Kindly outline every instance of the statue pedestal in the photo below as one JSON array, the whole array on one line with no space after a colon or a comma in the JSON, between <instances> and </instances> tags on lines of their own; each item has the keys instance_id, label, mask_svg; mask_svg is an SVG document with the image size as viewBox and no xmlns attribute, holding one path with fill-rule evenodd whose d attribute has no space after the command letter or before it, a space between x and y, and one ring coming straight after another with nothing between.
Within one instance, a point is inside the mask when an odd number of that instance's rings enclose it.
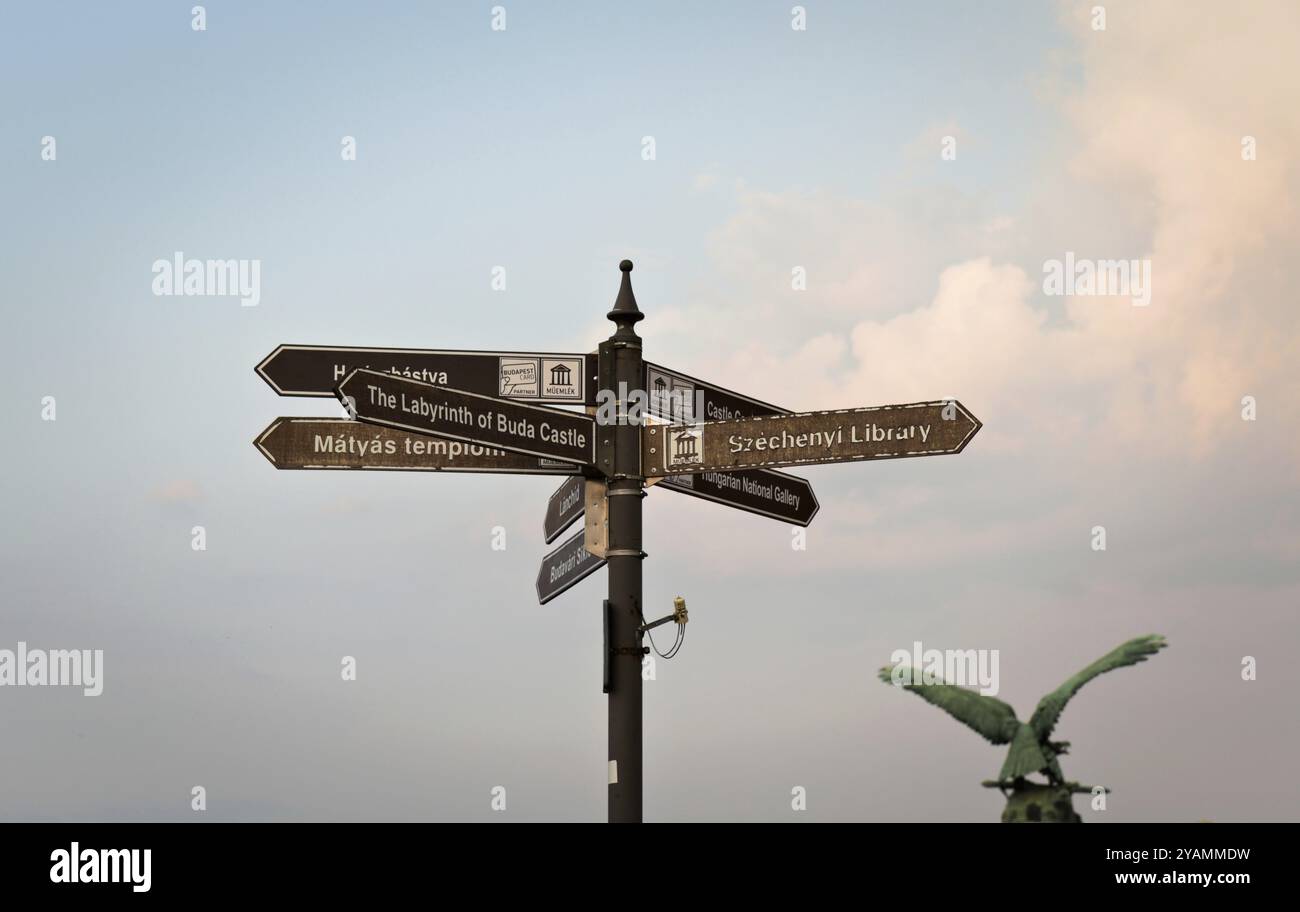
<instances>
[{"instance_id":1,"label":"statue pedestal","mask_svg":"<svg viewBox=\"0 0 1300 912\"><path fill-rule=\"evenodd\" d=\"M1082 818L1075 812L1072 802L1072 789L1056 786L1027 783L1012 790L1008 797L1001 819L1002 823L1082 823Z\"/></svg>"}]
</instances>

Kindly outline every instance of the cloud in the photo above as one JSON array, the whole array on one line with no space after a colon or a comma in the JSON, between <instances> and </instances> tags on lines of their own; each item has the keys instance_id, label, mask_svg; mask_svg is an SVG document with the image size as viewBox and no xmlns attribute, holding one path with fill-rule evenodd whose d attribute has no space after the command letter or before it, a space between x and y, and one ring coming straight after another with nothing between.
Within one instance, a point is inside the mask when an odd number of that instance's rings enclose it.
<instances>
[{"instance_id":1,"label":"cloud","mask_svg":"<svg viewBox=\"0 0 1300 912\"><path fill-rule=\"evenodd\" d=\"M1088 574L1089 529L1108 523L1126 557L1112 557L1111 572L1167 586L1182 576L1251 570L1264 589L1294 557L1300 526L1280 505L1300 500L1300 402L1294 377L1300 358L1300 310L1293 301L1300 114L1291 97L1299 68L1287 49L1300 45L1300 13L1283 3L1255 16L1190 14L1181 5L1154 3L1112 12L1105 34L1076 22L1081 78L1056 80L1066 117L1017 208L997 210L952 188L902 189L890 201L844 198L822 188L738 188L733 213L711 236L709 249L720 279L670 346L707 352L710 367L696 372L786 407L803 410L959 397L985 424L955 470L917 459L902 466L813 470L824 507L804 562L772 564L760 533L737 532L732 571L853 567L919 569L941 560L975 569L1002 560L1075 577ZM1151 259L1153 294L1149 307L1134 307L1127 297L1053 297L1043 293L1043 262L1068 250L1082 257ZM790 290L791 266L807 266L808 291ZM931 495L923 507L895 495L899 484ZM1259 400L1259 420L1242 421L1241 400L1248 394ZM1242 160L1241 136L1256 136L1261 159ZM704 544L688 532L680 545L687 552Z\"/></svg>"},{"instance_id":2,"label":"cloud","mask_svg":"<svg viewBox=\"0 0 1300 912\"><path fill-rule=\"evenodd\" d=\"M1044 252L1036 243L1043 200L1033 200L1020 211L990 213L960 200L935 206L935 225L882 203L836 197L824 190L741 190L732 217L713 234L710 250L720 272L745 290L733 298L760 332L724 361L723 375L773 401L811 408L958 396L987 422L979 446L1014 449L1048 433L1076 443L1078 458L1115 464L1208 458L1238 445L1241 398L1251 394L1269 402L1268 426L1256 427L1258 444L1300 455L1294 366L1300 359L1300 324L1288 265L1294 259L1300 115L1291 91L1299 74L1288 49L1300 44L1300 14L1283 2L1266 15L1191 15L1179 5L1154 3L1112 14L1105 32L1093 33L1086 18L1069 20L1080 42L1083 79L1065 98L1067 158L1043 163L1039 187L1062 195L1050 208L1079 206L1079 216L1061 237L1064 252L1151 260L1153 298L1145 309L1117 297L1045 298L1041 287ZM808 291L790 291L790 269L806 266ZM1243 161L1240 139L1255 134L1261 158ZM918 274L937 275L937 291L918 299ZM1107 237L1123 239L1124 251L1104 248ZM720 321L732 318L725 305L714 310Z\"/></svg>"},{"instance_id":3,"label":"cloud","mask_svg":"<svg viewBox=\"0 0 1300 912\"><path fill-rule=\"evenodd\" d=\"M692 188L698 192L706 192L714 188L719 182L720 178L716 170L711 169L696 174L692 180Z\"/></svg>"},{"instance_id":4,"label":"cloud","mask_svg":"<svg viewBox=\"0 0 1300 912\"><path fill-rule=\"evenodd\" d=\"M161 503L185 505L199 502L203 496L198 482L192 479L173 479L156 488L153 492L154 499Z\"/></svg>"},{"instance_id":5,"label":"cloud","mask_svg":"<svg viewBox=\"0 0 1300 912\"><path fill-rule=\"evenodd\" d=\"M1112 18L1103 36L1073 21L1083 52L1086 85L1067 101L1080 146L1069 166L1081 179L1112 193L1139 193L1152 223L1150 246L1159 323L1143 334L1128 333L1114 314L1086 312L1078 303L1070 312L1093 339L1126 349L1132 362L1151 367L1158 405L1168 413L1181 412L1191 424L1193 443L1203 452L1228 439L1220 430L1236 416L1240 397L1255 388L1279 394L1276 428L1300 418L1290 376L1300 349L1300 332L1289 273L1296 237L1297 155L1300 151L1300 113L1293 91L1299 73L1292 50L1300 39L1300 13L1293 3L1260 4L1247 16L1228 10L1193 13L1177 3L1147 3ZM1260 150L1256 161L1243 160L1241 139L1254 135ZM1288 448L1294 452L1299 435L1289 434Z\"/></svg>"}]
</instances>

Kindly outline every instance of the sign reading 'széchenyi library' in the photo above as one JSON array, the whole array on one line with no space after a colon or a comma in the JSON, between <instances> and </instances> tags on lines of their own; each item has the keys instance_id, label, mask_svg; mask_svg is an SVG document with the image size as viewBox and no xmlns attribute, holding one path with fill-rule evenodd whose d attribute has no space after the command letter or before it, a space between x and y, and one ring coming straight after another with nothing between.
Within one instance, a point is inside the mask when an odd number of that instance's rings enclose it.
<instances>
[{"instance_id":1,"label":"sign reading 'sz\u00e9chenyi library'","mask_svg":"<svg viewBox=\"0 0 1300 912\"><path fill-rule=\"evenodd\" d=\"M809 482L776 469L794 466L961 453L981 427L980 422L957 400L797 413L643 360L635 325L643 318L631 289L631 261L622 261L620 290L608 317L618 330L592 354L300 345L278 345L254 370L278 395L296 397L337 397L351 417L279 417L253 441L259 452L278 469L338 469L457 473L499 473L565 476L547 503L542 535L549 545L585 514L585 526L544 556L535 582L536 598L546 605L604 567L609 585L602 606L602 690L609 695L608 809L610 822L641 821L642 773L642 642L650 629L675 620L681 638L688 615L682 598L669 616L647 622L642 603L642 499L649 487L671 490L788 523L807 526L821 508Z\"/></svg>"},{"instance_id":2,"label":"sign reading 'sz\u00e9chenyi library'","mask_svg":"<svg viewBox=\"0 0 1300 912\"><path fill-rule=\"evenodd\" d=\"M650 426L643 431L643 460L648 475L729 471L746 468L767 468L960 453L982 425L956 400L758 417L729 421L706 422L691 426Z\"/></svg>"}]
</instances>

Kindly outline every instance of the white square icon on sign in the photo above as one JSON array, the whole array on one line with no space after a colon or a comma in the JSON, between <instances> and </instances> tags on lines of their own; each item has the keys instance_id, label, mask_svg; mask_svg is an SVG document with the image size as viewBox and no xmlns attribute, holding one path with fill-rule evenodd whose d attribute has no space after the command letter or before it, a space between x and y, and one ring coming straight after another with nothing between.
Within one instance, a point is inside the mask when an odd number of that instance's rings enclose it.
<instances>
[{"instance_id":1,"label":"white square icon on sign","mask_svg":"<svg viewBox=\"0 0 1300 912\"><path fill-rule=\"evenodd\" d=\"M668 443L667 458L667 467L675 467L702 464L703 459L702 444L702 429L698 427L674 427L667 430Z\"/></svg>"},{"instance_id":2,"label":"white square icon on sign","mask_svg":"<svg viewBox=\"0 0 1300 912\"><path fill-rule=\"evenodd\" d=\"M538 359L503 358L500 361L500 396L511 398L537 398L540 390Z\"/></svg>"},{"instance_id":3,"label":"white square icon on sign","mask_svg":"<svg viewBox=\"0 0 1300 912\"><path fill-rule=\"evenodd\" d=\"M583 387L583 376L584 364L582 359L545 359L541 359L541 383L544 397L548 399L570 400L577 402L584 402Z\"/></svg>"}]
</instances>

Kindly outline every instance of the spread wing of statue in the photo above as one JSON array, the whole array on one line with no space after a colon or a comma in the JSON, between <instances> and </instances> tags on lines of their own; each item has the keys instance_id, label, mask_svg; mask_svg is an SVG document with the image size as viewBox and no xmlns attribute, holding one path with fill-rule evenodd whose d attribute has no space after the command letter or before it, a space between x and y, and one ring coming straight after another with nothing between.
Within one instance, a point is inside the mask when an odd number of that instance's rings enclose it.
<instances>
[{"instance_id":1,"label":"spread wing of statue","mask_svg":"<svg viewBox=\"0 0 1300 912\"><path fill-rule=\"evenodd\" d=\"M1025 778L1033 773L1043 774L1052 793L1065 792L1067 804L1070 792L1093 790L1066 781L1057 758L1067 753L1069 742L1049 740L1065 706L1086 683L1103 673L1142 662L1168 644L1162 636L1150 635L1128 641L1066 680L1061 686L1041 699L1028 722L1020 722L1011 706L1002 701L927 675L933 683L924 683L921 672L905 667L886 666L879 671L881 681L908 690L937 706L996 745L1010 745L997 780L984 783L1006 791L1043 790L1041 786Z\"/></svg>"}]
</instances>

